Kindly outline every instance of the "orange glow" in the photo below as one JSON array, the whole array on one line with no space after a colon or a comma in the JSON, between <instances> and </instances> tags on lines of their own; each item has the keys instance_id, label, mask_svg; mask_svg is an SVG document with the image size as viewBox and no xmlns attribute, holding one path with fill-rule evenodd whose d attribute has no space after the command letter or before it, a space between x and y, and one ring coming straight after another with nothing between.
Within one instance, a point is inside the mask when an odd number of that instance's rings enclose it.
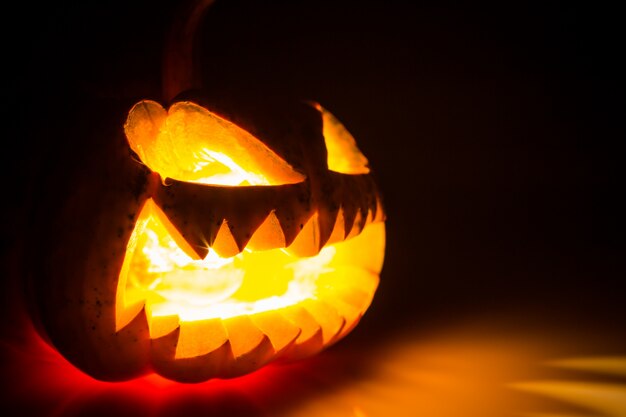
<instances>
[{"instance_id":1,"label":"orange glow","mask_svg":"<svg viewBox=\"0 0 626 417\"><path fill-rule=\"evenodd\" d=\"M157 102L145 100L136 104L131 110L124 128L131 147L151 170L160 173L163 178L170 178L181 181L218 185L238 186L245 185L276 185L298 183L305 179L304 175L296 171L285 161L256 138L236 125L192 102L179 102L172 105L168 112Z\"/></svg>"},{"instance_id":2,"label":"orange glow","mask_svg":"<svg viewBox=\"0 0 626 417\"><path fill-rule=\"evenodd\" d=\"M434 331L417 334L407 328L396 334L377 334L365 343L348 341L308 360L277 366L270 365L245 376L225 380L215 379L197 384L181 384L153 374L130 381L113 383L98 381L79 371L39 338L31 326L20 326L20 342L0 343L0 352L5 359L4 375L11 383L4 387L7 400L5 407L17 406L21 415L61 416L98 415L116 406L116 416L159 416L182 415L191 417L208 415L342 416L385 417L389 416L470 417L502 416L547 417L625 417L626 384L610 376L615 373L585 367L586 374L554 373L555 369L544 364L555 355L579 354L590 349L588 339L561 335L554 340L545 334L537 335L535 330L522 328L511 331L507 321L481 319L473 325L450 326ZM614 360L616 368L623 367L624 359ZM604 360L600 357L588 357L588 361Z\"/></svg>"},{"instance_id":3,"label":"orange glow","mask_svg":"<svg viewBox=\"0 0 626 417\"><path fill-rule=\"evenodd\" d=\"M626 417L626 385L613 382L597 381L592 381L600 376L616 377L626 377L626 357L580 357L547 361L547 365L555 368L588 373L594 376L586 381L578 381L558 379L553 379L516 383L511 385L514 389L554 399L589 410L594 416L597 411L603 416L616 417Z\"/></svg>"},{"instance_id":4,"label":"orange glow","mask_svg":"<svg viewBox=\"0 0 626 417\"><path fill-rule=\"evenodd\" d=\"M355 139L340 121L327 110L317 103L314 103L315 108L321 112L323 123L323 134L325 141L327 152L327 161L329 170L345 174L367 174L371 171L368 166L368 160L357 147Z\"/></svg>"},{"instance_id":5,"label":"orange glow","mask_svg":"<svg viewBox=\"0 0 626 417\"><path fill-rule=\"evenodd\" d=\"M626 377L626 357L585 357L562 359L549 361L547 365L552 367L580 371L585 371L608 375L613 375L622 377Z\"/></svg>"},{"instance_id":6,"label":"orange glow","mask_svg":"<svg viewBox=\"0 0 626 417\"><path fill-rule=\"evenodd\" d=\"M384 248L384 226L383 222L371 223L353 239L325 246L316 256L302 258L282 248L260 251L248 249L232 257L222 257L212 248L204 259L193 258L194 252L182 250L186 243L155 203L149 199L140 215L129 243L127 253L118 284L116 326L118 330L124 327L145 307L152 339L162 337L180 327L176 358L192 357L207 354L218 348L232 335L228 328L241 326L241 317L250 318L253 327L268 336L276 351L295 341L291 354L299 357L317 333L309 331L311 318L321 331L324 346L337 340L349 332L368 308L378 284L378 276L382 267ZM307 313L286 312L301 304ZM253 349L256 344L251 342L248 348ZM280 328L275 328L277 323L284 323Z\"/></svg>"}]
</instances>

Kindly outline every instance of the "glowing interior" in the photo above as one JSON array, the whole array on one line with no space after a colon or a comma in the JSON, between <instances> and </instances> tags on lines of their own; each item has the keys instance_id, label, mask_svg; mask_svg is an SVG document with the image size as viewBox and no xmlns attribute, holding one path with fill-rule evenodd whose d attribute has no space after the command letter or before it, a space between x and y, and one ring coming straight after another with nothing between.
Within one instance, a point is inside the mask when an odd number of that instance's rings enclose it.
<instances>
[{"instance_id":1,"label":"glowing interior","mask_svg":"<svg viewBox=\"0 0 626 417\"><path fill-rule=\"evenodd\" d=\"M163 336L180 327L188 330L193 323L206 323L216 319L223 321L236 317L256 315L271 312L280 315L281 310L305 302L309 302L309 311L327 334L326 339L330 343L332 333L338 332L337 320L342 320L343 329L347 331L360 317L368 307L378 283L378 275L382 266L384 249L384 226L382 222L371 223L357 236L343 242L327 245L317 255L303 258L290 253L290 248L278 248L262 251L246 250L232 257L221 257L212 249L204 259L193 258L182 248L187 244L153 201L149 200L143 208L129 243L118 285L117 300L117 328L121 329L145 307L152 339ZM207 336L199 332L181 331L180 336L191 340L179 340L176 357L192 357L205 353L203 344L196 341ZM329 306L335 310L335 319L328 319L328 312L318 310ZM337 227L343 228L343 221Z\"/></svg>"},{"instance_id":2,"label":"glowing interior","mask_svg":"<svg viewBox=\"0 0 626 417\"><path fill-rule=\"evenodd\" d=\"M145 100L136 104L131 110L124 128L131 147L151 170L160 173L163 178L170 178L181 181L218 185L238 186L245 185L276 185L298 183L305 179L304 175L296 171L284 160L251 134L216 114L192 102L177 102L167 111L157 102Z\"/></svg>"}]
</instances>

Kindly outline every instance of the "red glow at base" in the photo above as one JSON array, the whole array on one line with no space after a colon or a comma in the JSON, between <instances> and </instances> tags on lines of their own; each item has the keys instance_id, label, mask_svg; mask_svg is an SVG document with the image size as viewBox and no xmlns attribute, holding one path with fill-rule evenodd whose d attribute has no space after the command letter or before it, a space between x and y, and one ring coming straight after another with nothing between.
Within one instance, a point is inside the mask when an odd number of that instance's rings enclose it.
<instances>
[{"instance_id":1,"label":"red glow at base","mask_svg":"<svg viewBox=\"0 0 626 417\"><path fill-rule=\"evenodd\" d=\"M23 366L31 367L37 376L34 380L42 384L53 381L56 388L59 389L59 381L63 385L78 387L82 389L121 389L128 393L155 395L155 390L162 390L168 394L180 390L185 391L211 389L211 390L241 388L247 387L257 389L262 388L261 385L267 389L267 382L277 375L286 371L280 369L281 365L272 365L266 366L253 373L233 379L215 379L196 384L184 384L169 380L154 373L128 381L114 382L106 382L97 380L82 372L67 361L52 347L43 340L31 326L28 332L29 343L27 348L18 353L25 356ZM294 364L282 366L294 367Z\"/></svg>"},{"instance_id":2,"label":"red glow at base","mask_svg":"<svg viewBox=\"0 0 626 417\"><path fill-rule=\"evenodd\" d=\"M255 414L276 402L284 401L285 396L299 389L302 373L308 373L312 362L306 361L290 364L268 365L253 373L233 379L215 379L196 384L186 384L175 382L154 374L123 382L105 382L96 380L77 369L42 339L29 321L22 318L23 324L17 335L9 341L3 340L0 345L0 354L2 358L4 393L12 404L18 404L21 411L29 415L109 415L114 412L116 417L131 415L176 415L175 408L187 415L195 415L194 410L211 408L235 414L251 412ZM167 412L170 407L173 414Z\"/></svg>"},{"instance_id":3,"label":"red glow at base","mask_svg":"<svg viewBox=\"0 0 626 417\"><path fill-rule=\"evenodd\" d=\"M476 317L462 325L448 326L421 333L410 330L385 339L378 345L371 340L343 344L302 362L269 365L249 375L229 380L212 380L198 384L182 384L151 375L125 382L114 383L97 381L77 370L39 336L27 316L17 307L11 311L9 324L0 334L0 369L3 385L0 391L0 416L178 417L191 417L212 415L239 416L352 416L385 417L391 415L422 415L432 417L469 417L531 415L560 415L626 417L626 359L622 334L607 323L585 330L572 330L560 325L557 331L546 323L524 317Z\"/></svg>"}]
</instances>

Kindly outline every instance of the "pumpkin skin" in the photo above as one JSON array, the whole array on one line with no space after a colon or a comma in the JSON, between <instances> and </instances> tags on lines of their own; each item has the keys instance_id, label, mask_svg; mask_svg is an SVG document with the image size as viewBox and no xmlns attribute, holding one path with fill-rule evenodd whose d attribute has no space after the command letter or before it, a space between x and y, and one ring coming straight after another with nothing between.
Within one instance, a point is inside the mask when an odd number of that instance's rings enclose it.
<instances>
[{"instance_id":1,"label":"pumpkin skin","mask_svg":"<svg viewBox=\"0 0 626 417\"><path fill-rule=\"evenodd\" d=\"M306 103L263 103L213 99L189 94L178 98L173 102L200 106L215 113L256 137L304 176L303 180L292 184L236 187L201 184L164 178L146 166L131 148L122 128L126 114L121 114L114 136L95 140L90 151L97 155L68 188L65 203L51 218L50 248L33 267L36 319L42 334L71 363L97 379L112 381L128 380L152 371L181 382L197 382L216 377L235 377L255 370L271 361L299 359L314 354L331 345L351 331L369 305L375 291L384 251L384 216L380 194L370 174L344 174L328 170L321 109ZM212 327L201 328L216 345L201 354L176 357L181 337L181 325L155 338L145 303L132 311L120 326L120 279L139 218L148 204L156 205L198 257L202 258L217 242L222 225L227 224L236 249L223 255L229 257L241 252L270 213L275 213L284 236L285 245L301 258L316 256L329 239L354 241L366 227L378 227L377 239L364 245L373 247L367 259L369 274L360 297L353 301L349 291L342 289L343 300L307 300L273 310L210 320ZM298 237L314 214L318 233L315 244L295 248ZM335 236L337 227L343 231L339 239ZM340 212L343 224L335 224Z\"/></svg>"}]
</instances>

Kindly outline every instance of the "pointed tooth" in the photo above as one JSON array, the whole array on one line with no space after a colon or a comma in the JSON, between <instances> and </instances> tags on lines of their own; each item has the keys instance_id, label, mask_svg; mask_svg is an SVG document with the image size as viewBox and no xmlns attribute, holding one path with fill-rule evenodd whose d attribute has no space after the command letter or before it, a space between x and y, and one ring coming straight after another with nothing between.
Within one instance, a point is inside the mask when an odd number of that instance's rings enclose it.
<instances>
[{"instance_id":1,"label":"pointed tooth","mask_svg":"<svg viewBox=\"0 0 626 417\"><path fill-rule=\"evenodd\" d=\"M375 214L373 210L376 210L374 209L368 209L365 222L364 223L364 228L368 225L374 222Z\"/></svg>"},{"instance_id":2,"label":"pointed tooth","mask_svg":"<svg viewBox=\"0 0 626 417\"><path fill-rule=\"evenodd\" d=\"M346 324L342 329L331 342L331 344L335 343L340 340L342 339L354 330L361 320L363 316L363 313L359 313L357 316L352 319L350 323L346 322Z\"/></svg>"},{"instance_id":3,"label":"pointed tooth","mask_svg":"<svg viewBox=\"0 0 626 417\"><path fill-rule=\"evenodd\" d=\"M302 344L314 336L321 329L320 326L312 315L304 308L297 305L286 307L280 310L280 314L300 329L300 333L296 340L296 344Z\"/></svg>"},{"instance_id":4,"label":"pointed tooth","mask_svg":"<svg viewBox=\"0 0 626 417\"><path fill-rule=\"evenodd\" d=\"M344 218L343 209L339 208L332 231L326 244L327 245L339 242L342 242L345 238L345 220Z\"/></svg>"},{"instance_id":5,"label":"pointed tooth","mask_svg":"<svg viewBox=\"0 0 626 417\"><path fill-rule=\"evenodd\" d=\"M217 349L227 341L228 337L226 330L222 324L221 319L209 319L203 320L184 322L180 322L180 332L175 355L176 359L196 357L207 354Z\"/></svg>"},{"instance_id":6,"label":"pointed tooth","mask_svg":"<svg viewBox=\"0 0 626 417\"><path fill-rule=\"evenodd\" d=\"M361 232L365 227L367 223L367 221L369 210L367 207L364 207L364 208L360 210L361 215L359 225L359 232Z\"/></svg>"},{"instance_id":7,"label":"pointed tooth","mask_svg":"<svg viewBox=\"0 0 626 417\"><path fill-rule=\"evenodd\" d=\"M334 268L349 266L365 270L374 274L377 280L382 267L385 254L385 223L381 222L377 222L371 224L362 231L358 238L346 240L337 244L337 250L329 265ZM351 280L347 279L348 283Z\"/></svg>"},{"instance_id":8,"label":"pointed tooth","mask_svg":"<svg viewBox=\"0 0 626 417\"><path fill-rule=\"evenodd\" d=\"M356 207L352 205L342 205L343 211L345 231L344 234L346 240L349 234L353 227L358 211Z\"/></svg>"},{"instance_id":9,"label":"pointed tooth","mask_svg":"<svg viewBox=\"0 0 626 417\"><path fill-rule=\"evenodd\" d=\"M376 217L378 206L379 198L378 200L378 195L372 195L369 200L367 208L368 214L367 218L369 222L369 223L374 222Z\"/></svg>"},{"instance_id":10,"label":"pointed tooth","mask_svg":"<svg viewBox=\"0 0 626 417\"><path fill-rule=\"evenodd\" d=\"M335 309L334 309L322 301L311 299L307 299L302 302L302 306L313 316L322 329L323 339L324 345L328 345L332 340L341 330L345 323L345 319L343 317L339 316Z\"/></svg>"},{"instance_id":11,"label":"pointed tooth","mask_svg":"<svg viewBox=\"0 0 626 417\"><path fill-rule=\"evenodd\" d=\"M262 203L257 205L255 197L260 195L252 195L246 207L239 208L238 210L229 210L225 218L228 223L230 232L240 251L246 248L255 232L259 229L268 218L273 211L265 209ZM275 223L278 223L277 218Z\"/></svg>"},{"instance_id":12,"label":"pointed tooth","mask_svg":"<svg viewBox=\"0 0 626 417\"><path fill-rule=\"evenodd\" d=\"M276 355L279 355L286 348L294 342L302 331L296 326L286 319L276 310L272 310L266 312L250 315L250 318L255 325L268 337L274 349Z\"/></svg>"},{"instance_id":13,"label":"pointed tooth","mask_svg":"<svg viewBox=\"0 0 626 417\"><path fill-rule=\"evenodd\" d=\"M294 343L288 347L282 352L281 359L288 361L295 361L313 356L323 350L325 346L322 327L318 327L316 332L311 335L307 340L301 343Z\"/></svg>"},{"instance_id":14,"label":"pointed tooth","mask_svg":"<svg viewBox=\"0 0 626 417\"><path fill-rule=\"evenodd\" d=\"M273 358L275 353L274 349L268 337L264 334L259 329L248 316L239 316L223 320L224 326L227 330L231 355L222 369L221 374L225 377L234 377L251 372L261 367Z\"/></svg>"},{"instance_id":15,"label":"pointed tooth","mask_svg":"<svg viewBox=\"0 0 626 417\"><path fill-rule=\"evenodd\" d=\"M129 283L129 274L132 258L136 250L138 237L143 233L147 222L148 212L146 203L142 209L134 226L133 231L129 239L120 272L118 276L117 282L115 302L115 330L118 331L125 327L133 318L137 316L145 304L145 299L144 292L135 288Z\"/></svg>"},{"instance_id":16,"label":"pointed tooth","mask_svg":"<svg viewBox=\"0 0 626 417\"><path fill-rule=\"evenodd\" d=\"M165 209L158 205L155 200L151 199L146 203L146 207L150 210L150 215L164 226L170 236L185 253L193 259L203 259L208 251L208 246L207 242L199 242L199 236L194 235L192 236L184 235L181 230L186 231L188 223L187 219L178 212L170 208L166 214ZM201 244L193 244L190 242L198 242Z\"/></svg>"},{"instance_id":17,"label":"pointed tooth","mask_svg":"<svg viewBox=\"0 0 626 417\"><path fill-rule=\"evenodd\" d=\"M278 248L283 248L286 246L285 237L279 221L274 211L273 210L256 230L247 244L247 248L256 251L260 251Z\"/></svg>"},{"instance_id":18,"label":"pointed tooth","mask_svg":"<svg viewBox=\"0 0 626 417\"><path fill-rule=\"evenodd\" d=\"M116 299L116 332L127 326L145 307L145 292L135 288L127 288L125 283L120 282Z\"/></svg>"},{"instance_id":19,"label":"pointed tooth","mask_svg":"<svg viewBox=\"0 0 626 417\"><path fill-rule=\"evenodd\" d=\"M157 313L155 316L155 311L149 307L145 310L147 311L149 331L150 331L150 338L155 339L163 336L170 333L176 329L179 325L179 319L178 315L163 315L161 316Z\"/></svg>"},{"instance_id":20,"label":"pointed tooth","mask_svg":"<svg viewBox=\"0 0 626 417\"><path fill-rule=\"evenodd\" d=\"M284 351L282 357L288 360L296 360L311 356L322 350L324 346L322 329L313 316L305 309L298 305L294 305L281 310L281 314L301 330L300 334L293 344Z\"/></svg>"},{"instance_id":21,"label":"pointed tooth","mask_svg":"<svg viewBox=\"0 0 626 417\"><path fill-rule=\"evenodd\" d=\"M198 259L198 253L182 235L178 229L155 202L151 199L147 202L149 203L152 216L156 218L164 227L167 231L170 237L176 242L177 246L193 259Z\"/></svg>"},{"instance_id":22,"label":"pointed tooth","mask_svg":"<svg viewBox=\"0 0 626 417\"><path fill-rule=\"evenodd\" d=\"M151 341L151 347L150 358L154 371L167 378L181 382L185 382L192 383L204 381L219 376L224 365L232 355L227 341L224 341L222 345L206 354L187 358L177 358L176 353L179 343L180 327L169 334Z\"/></svg>"},{"instance_id":23,"label":"pointed tooth","mask_svg":"<svg viewBox=\"0 0 626 417\"><path fill-rule=\"evenodd\" d=\"M100 353L99 359L109 365L105 368L94 371L110 380L114 379L119 380L123 380L133 378L146 372L149 360L150 341L149 334L148 325L144 309L142 308L127 325L114 333L108 349L103 349ZM106 331L103 324L103 332L113 331L113 327L111 321L106 321ZM95 332L90 334L86 333L77 337L92 336L96 336ZM101 325L104 319L99 322L95 323L96 326ZM88 328L91 333L93 329L90 325ZM119 352L125 352L121 358Z\"/></svg>"},{"instance_id":24,"label":"pointed tooth","mask_svg":"<svg viewBox=\"0 0 626 417\"><path fill-rule=\"evenodd\" d=\"M260 345L265 336L250 319L248 316L236 316L222 321L226 330L227 335L235 359L250 352Z\"/></svg>"},{"instance_id":25,"label":"pointed tooth","mask_svg":"<svg viewBox=\"0 0 626 417\"><path fill-rule=\"evenodd\" d=\"M336 311L338 315L345 320L344 326L341 329L333 338L330 343L332 344L347 335L358 323L363 314L363 311L345 302L338 297L328 296L323 300Z\"/></svg>"},{"instance_id":26,"label":"pointed tooth","mask_svg":"<svg viewBox=\"0 0 626 417\"><path fill-rule=\"evenodd\" d=\"M317 286L316 295L330 305L337 311L339 315L345 319L346 323L337 336L333 339L332 343L342 338L346 335L356 326L363 315L369 307L371 303L379 281L378 277L364 269L347 266L338 267L331 273L321 275L318 279Z\"/></svg>"},{"instance_id":27,"label":"pointed tooth","mask_svg":"<svg viewBox=\"0 0 626 417\"><path fill-rule=\"evenodd\" d=\"M375 215L373 221L375 222L384 221L385 219L385 214L383 206L380 198L377 198L376 201L375 211Z\"/></svg>"},{"instance_id":28,"label":"pointed tooth","mask_svg":"<svg viewBox=\"0 0 626 417\"><path fill-rule=\"evenodd\" d=\"M150 352L151 362L156 372L164 376L175 361L177 347L179 343L180 328L177 328L169 334L151 340L151 347Z\"/></svg>"},{"instance_id":29,"label":"pointed tooth","mask_svg":"<svg viewBox=\"0 0 626 417\"><path fill-rule=\"evenodd\" d=\"M285 244L287 247L291 245L303 228L313 214L312 212L300 206L292 208L290 207L287 208L277 209L275 214L279 221L285 238Z\"/></svg>"},{"instance_id":30,"label":"pointed tooth","mask_svg":"<svg viewBox=\"0 0 626 417\"><path fill-rule=\"evenodd\" d=\"M319 253L320 247L319 222L318 213L315 213L305 224L290 246L286 248L287 252L298 257L306 257L313 256Z\"/></svg>"},{"instance_id":31,"label":"pointed tooth","mask_svg":"<svg viewBox=\"0 0 626 417\"><path fill-rule=\"evenodd\" d=\"M179 343L180 328L176 328L174 331L160 337L152 339L151 344L151 355L154 361L156 359L158 362L163 361L175 361L177 347Z\"/></svg>"},{"instance_id":32,"label":"pointed tooth","mask_svg":"<svg viewBox=\"0 0 626 417\"><path fill-rule=\"evenodd\" d=\"M141 289L134 287L129 280L130 269L133 255L137 249L137 241L144 231L151 214L151 206L154 205L149 198L142 208L138 216L129 241L118 278L115 303L115 330L119 331L130 323L141 311L145 305L146 293Z\"/></svg>"},{"instance_id":33,"label":"pointed tooth","mask_svg":"<svg viewBox=\"0 0 626 417\"><path fill-rule=\"evenodd\" d=\"M337 216L340 210L340 208L333 204L320 204L317 213L318 235L318 239L317 243L318 247L318 251L326 245L331 235L336 222Z\"/></svg>"},{"instance_id":34,"label":"pointed tooth","mask_svg":"<svg viewBox=\"0 0 626 417\"><path fill-rule=\"evenodd\" d=\"M375 209L376 201L379 195L378 189L374 183L371 178L363 178L362 176L361 180L360 197L360 209L363 213L364 216L369 209Z\"/></svg>"},{"instance_id":35,"label":"pointed tooth","mask_svg":"<svg viewBox=\"0 0 626 417\"><path fill-rule=\"evenodd\" d=\"M172 308L165 298L155 293L150 292L146 302L146 312L150 333L151 340L162 337L174 331L179 325L179 317L177 313L172 312Z\"/></svg>"},{"instance_id":36,"label":"pointed tooth","mask_svg":"<svg viewBox=\"0 0 626 417\"><path fill-rule=\"evenodd\" d=\"M234 357L230 344L227 344L229 348L229 356L223 365L220 372L220 377L225 378L231 378L241 376L257 370L274 358L274 350L271 343L267 337L263 337L261 341L254 349L247 353L238 357Z\"/></svg>"},{"instance_id":37,"label":"pointed tooth","mask_svg":"<svg viewBox=\"0 0 626 417\"><path fill-rule=\"evenodd\" d=\"M346 240L358 235L361 231L362 224L363 220L362 215L360 210L358 210L354 219L352 227L350 231L347 235L345 239Z\"/></svg>"},{"instance_id":38,"label":"pointed tooth","mask_svg":"<svg viewBox=\"0 0 626 417\"><path fill-rule=\"evenodd\" d=\"M217 252L220 257L225 258L231 257L241 252L234 238L229 225L227 221L223 220L214 241L210 247Z\"/></svg>"}]
</instances>

